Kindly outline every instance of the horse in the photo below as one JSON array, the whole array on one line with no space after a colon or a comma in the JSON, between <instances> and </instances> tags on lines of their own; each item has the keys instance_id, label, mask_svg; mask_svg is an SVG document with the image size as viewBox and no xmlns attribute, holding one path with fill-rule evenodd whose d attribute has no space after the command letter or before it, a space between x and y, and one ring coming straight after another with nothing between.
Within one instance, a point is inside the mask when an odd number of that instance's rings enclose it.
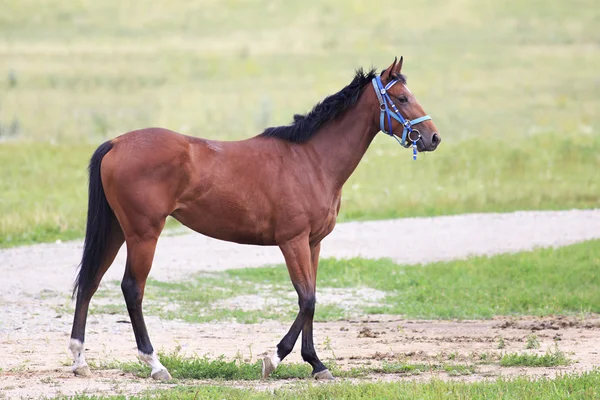
<instances>
[{"instance_id":1,"label":"horse","mask_svg":"<svg viewBox=\"0 0 600 400\"><path fill-rule=\"evenodd\" d=\"M152 379L168 380L172 377L161 363L151 343L142 312L142 302L158 239L169 215L198 233L217 239L251 245L279 246L298 297L299 311L289 330L273 351L262 359L262 377L267 378L292 350L302 331L301 356L311 367L314 379L333 379L332 375L318 357L313 342L313 321L316 299L316 283L321 241L334 229L341 204L342 187L359 163L377 133L381 131L393 137L405 147L413 147L414 153L435 150L441 141L438 131L406 85L406 78L401 72L403 61L402 57L378 75L375 70L358 69L349 85L317 104L305 115L295 115L290 125L268 128L258 135L241 141L218 141L183 135L163 128L148 128L129 132L101 144L94 153L89 164L89 198L83 254L73 289L76 305L69 348L73 356L72 372L80 377L92 375L84 356L85 327L90 302L102 278L125 242L127 251L126 265L121 285L136 341L139 358L150 367Z\"/></svg>"}]
</instances>

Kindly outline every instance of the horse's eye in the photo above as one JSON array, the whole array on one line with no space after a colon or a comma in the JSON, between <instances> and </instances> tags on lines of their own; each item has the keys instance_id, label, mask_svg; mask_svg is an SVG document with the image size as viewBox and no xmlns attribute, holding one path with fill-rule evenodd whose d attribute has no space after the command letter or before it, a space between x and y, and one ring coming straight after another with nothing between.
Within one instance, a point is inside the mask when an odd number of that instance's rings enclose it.
<instances>
[{"instance_id":1,"label":"horse's eye","mask_svg":"<svg viewBox=\"0 0 600 400\"><path fill-rule=\"evenodd\" d=\"M406 103L408 102L408 98L405 96L400 96L398 99L400 103Z\"/></svg>"}]
</instances>

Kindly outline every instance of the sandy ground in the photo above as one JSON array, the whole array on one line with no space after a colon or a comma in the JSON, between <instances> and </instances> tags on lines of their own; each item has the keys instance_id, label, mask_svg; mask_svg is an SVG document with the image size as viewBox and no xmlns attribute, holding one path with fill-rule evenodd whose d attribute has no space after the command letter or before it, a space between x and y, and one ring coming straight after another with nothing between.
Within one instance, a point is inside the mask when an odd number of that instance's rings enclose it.
<instances>
[{"instance_id":1,"label":"sandy ground","mask_svg":"<svg viewBox=\"0 0 600 400\"><path fill-rule=\"evenodd\" d=\"M487 321L420 321L404 320L394 316L375 316L363 319L315 324L315 340L321 359L333 359L343 368L380 365L383 361L432 364L441 363L461 363L475 366L475 374L453 377L443 372L433 372L412 376L377 374L360 380L429 379L432 375L442 379L470 381L506 376L527 375L552 377L558 373L589 370L600 364L600 350L597 345L600 338L600 319L550 318L523 318L515 319L499 318ZM49 331L32 334L22 330L14 332L0 341L0 353L8 356L8 364L0 382L0 397L10 398L67 395L79 393L131 394L147 389L168 387L149 378L144 379L116 370L95 370L92 378L75 378L70 371L70 357L66 350L68 322L61 316ZM156 346L170 352L179 347L183 353L216 357L223 355L231 359L240 355L248 362L256 361L268 349L272 349L288 328L287 323L272 321L249 325L233 323L187 324L148 318L148 324ZM130 325L117 315L103 315L91 317L88 334L88 359L98 364L112 360L135 361L135 343ZM502 368L497 365L497 359L502 352L529 352L540 354L555 350L555 342L575 363L567 367L544 368ZM270 380L243 382L178 382L185 384L209 383L260 389L268 389L296 384L296 380L282 381ZM542 347L537 350L525 350L526 339L534 332ZM286 361L301 362L300 352L296 348ZM481 363L481 357L485 352L496 361L496 365ZM498 349L498 339L504 337L505 349ZM454 360L449 360L452 353L456 354Z\"/></svg>"},{"instance_id":2,"label":"sandy ground","mask_svg":"<svg viewBox=\"0 0 600 400\"><path fill-rule=\"evenodd\" d=\"M91 379L74 378L70 372L70 357L66 349L72 318L63 311L83 243L76 241L0 250L0 398L33 397L80 393L133 393L159 385L148 379L142 379L114 370L97 370ZM543 353L557 342L561 350L576 362L569 367L526 369L477 364L474 376L451 377L444 373L433 373L444 379L477 380L496 376L529 374L553 376L558 372L588 370L600 364L600 356L597 344L600 337L600 322L596 319L534 318L502 319L487 321L408 321L392 316L375 316L362 319L315 324L315 342L322 359L335 358L343 367L373 365L388 360L429 363L447 359L449 354L455 352L457 362L476 363L481 352L499 355L498 340L501 335L506 343L505 351L524 351L526 337L534 331L543 346L537 352ZM560 246L600 237L600 210L578 211L524 212L506 214L475 214L458 216L340 224L323 245L323 256L347 257L358 256L373 258L388 257L403 263L419 263L460 258L476 254L493 254L519 251L541 246ZM248 360L257 360L264 351L271 351L289 327L290 321L272 321L250 325L231 323L190 324L148 317L147 322L155 347L169 352L179 347L186 354L233 357L240 353ZM205 238L196 234L165 235L160 241L151 277L161 280L180 280L194 272L256 266L283 262L278 249L236 245ZM89 321L86 345L88 360L96 362L134 360L136 354L134 337L127 317L123 315L92 315ZM294 383L277 381L259 382L227 382L231 385L264 389ZM107 275L107 280L118 279L123 272L124 256L122 252ZM431 373L413 377L379 375L368 379L427 379ZM298 348L289 357L289 361L301 361ZM399 245L409 239L413 245L411 251Z\"/></svg>"}]
</instances>

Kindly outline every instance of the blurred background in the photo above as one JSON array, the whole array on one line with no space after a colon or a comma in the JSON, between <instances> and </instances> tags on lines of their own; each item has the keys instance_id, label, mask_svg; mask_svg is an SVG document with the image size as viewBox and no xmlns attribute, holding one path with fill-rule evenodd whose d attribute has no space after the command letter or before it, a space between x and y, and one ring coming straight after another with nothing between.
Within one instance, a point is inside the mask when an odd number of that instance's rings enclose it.
<instances>
[{"instance_id":1,"label":"blurred background","mask_svg":"<svg viewBox=\"0 0 600 400\"><path fill-rule=\"evenodd\" d=\"M265 127L290 123L293 113L304 113L323 98L349 84L357 67L383 69L402 54L409 86L439 129L444 142L435 153L422 154L417 162L390 138L380 134L345 188L340 220L540 209L586 208L599 206L600 130L600 8L595 0L510 0L340 1L230 1L4 0L0 8L0 247L82 237L87 203L87 163L97 144L133 129L158 126L206 138L233 140L258 135Z\"/></svg>"}]
</instances>

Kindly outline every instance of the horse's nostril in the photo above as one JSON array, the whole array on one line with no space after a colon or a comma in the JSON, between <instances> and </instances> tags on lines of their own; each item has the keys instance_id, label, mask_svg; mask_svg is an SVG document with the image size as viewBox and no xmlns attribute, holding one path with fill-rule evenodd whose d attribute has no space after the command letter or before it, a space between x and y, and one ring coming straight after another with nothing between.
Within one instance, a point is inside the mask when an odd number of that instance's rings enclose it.
<instances>
[{"instance_id":1,"label":"horse's nostril","mask_svg":"<svg viewBox=\"0 0 600 400\"><path fill-rule=\"evenodd\" d=\"M441 139L437 133L434 133L432 137L431 142L433 146L437 146L440 143Z\"/></svg>"}]
</instances>

